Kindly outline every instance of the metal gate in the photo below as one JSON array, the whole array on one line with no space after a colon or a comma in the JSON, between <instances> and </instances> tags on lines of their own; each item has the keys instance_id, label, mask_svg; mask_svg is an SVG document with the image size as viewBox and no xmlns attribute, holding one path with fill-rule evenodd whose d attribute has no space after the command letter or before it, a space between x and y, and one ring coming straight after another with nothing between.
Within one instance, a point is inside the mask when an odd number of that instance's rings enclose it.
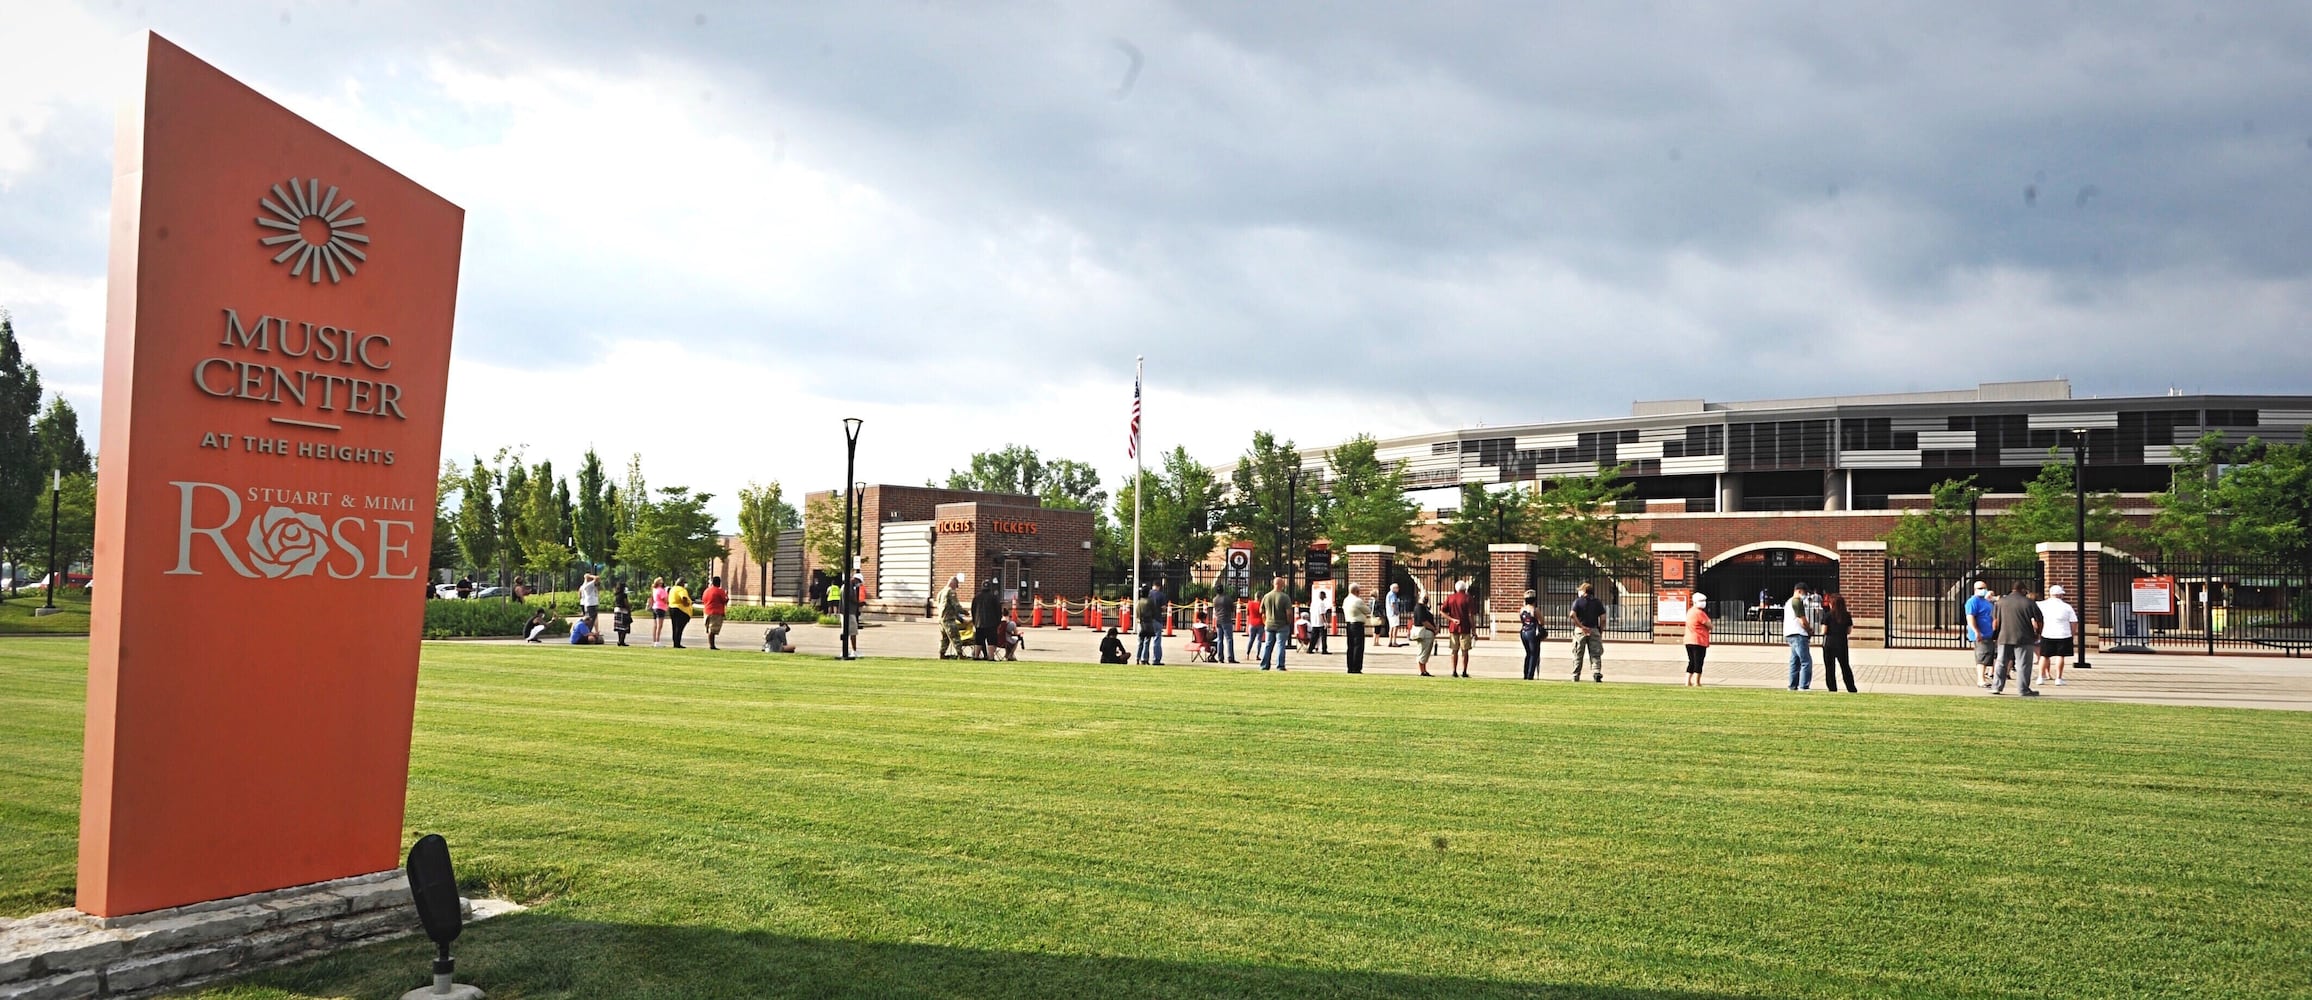
<instances>
[{"instance_id":1,"label":"metal gate","mask_svg":"<svg viewBox=\"0 0 2312 1000\"><path fill-rule=\"evenodd\" d=\"M2100 575L2102 623L2099 647L2103 651L2184 653L2261 652L2301 655L2312 648L2312 566L2281 560L2215 556L2157 556L2139 559L2106 549Z\"/></svg>"},{"instance_id":2,"label":"metal gate","mask_svg":"<svg viewBox=\"0 0 2312 1000\"><path fill-rule=\"evenodd\" d=\"M1607 566L1536 558L1532 570L1537 610L1549 625L1552 635L1571 634L1570 609L1582 583L1592 584L1596 597L1606 605L1604 638L1652 642L1655 608L1651 565Z\"/></svg>"},{"instance_id":3,"label":"metal gate","mask_svg":"<svg viewBox=\"0 0 2312 1000\"><path fill-rule=\"evenodd\" d=\"M2018 581L2026 584L2034 595L2041 594L2042 564L2036 559L2022 561L1971 565L1961 562L1942 563L1922 561L1888 560L1885 577L1886 619L1886 645L1891 648L1970 648L1972 644L1966 635L1964 606L1977 580L1986 582L1995 596L2008 593Z\"/></svg>"}]
</instances>

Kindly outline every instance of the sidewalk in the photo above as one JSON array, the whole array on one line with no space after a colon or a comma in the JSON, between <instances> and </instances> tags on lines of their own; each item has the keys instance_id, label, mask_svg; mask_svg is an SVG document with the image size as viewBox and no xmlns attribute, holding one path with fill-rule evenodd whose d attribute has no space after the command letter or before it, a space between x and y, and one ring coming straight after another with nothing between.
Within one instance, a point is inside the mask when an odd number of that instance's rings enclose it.
<instances>
[{"instance_id":1,"label":"sidewalk","mask_svg":"<svg viewBox=\"0 0 2312 1000\"><path fill-rule=\"evenodd\" d=\"M2312 659L2245 656L2194 656L2114 653L2092 655L2093 669L2069 671L2067 686L2042 685L2045 697L2118 702L2312 711ZM1865 693L1932 694L1984 697L1969 650L1854 648L1855 679ZM1786 688L1787 646L1713 645L1705 673L1707 686ZM1607 683L1683 684L1684 652L1680 645L1608 642L1605 657ZM935 657L939 630L930 622L869 623L859 642L864 657ZM1026 629L1024 660L1096 663L1101 630ZM1523 647L1513 638L1478 640L1470 663L1475 679L1519 679ZM1411 645L1392 648L1368 644L1367 674L1415 675ZM1555 629L1544 647L1539 682L1569 683L1570 645ZM726 650L757 656L767 623L727 623L719 643ZM1346 636L1334 636L1331 655L1292 653L1287 660L1292 671L1343 672ZM838 648L835 628L800 624L791 628L790 639L802 652L834 655ZM1183 632L1165 641L1166 665L1187 666L1187 636ZM703 626L695 621L685 634L685 645L705 654ZM1446 684L1446 655L1441 643L1430 669ZM649 621L641 620L630 642L649 646ZM1822 687L1821 654L1817 645L1815 688ZM1247 660L1227 669L1258 669Z\"/></svg>"}]
</instances>

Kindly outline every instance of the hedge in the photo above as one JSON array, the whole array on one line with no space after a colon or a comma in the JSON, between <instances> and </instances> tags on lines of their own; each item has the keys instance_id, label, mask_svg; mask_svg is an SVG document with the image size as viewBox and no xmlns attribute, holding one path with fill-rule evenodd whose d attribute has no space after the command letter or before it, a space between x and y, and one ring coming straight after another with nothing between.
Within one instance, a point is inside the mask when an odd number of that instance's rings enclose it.
<instances>
[{"instance_id":1,"label":"hedge","mask_svg":"<svg viewBox=\"0 0 2312 1000\"><path fill-rule=\"evenodd\" d=\"M808 605L782 604L762 605L746 605L732 604L727 608L726 619L730 621L765 622L811 623L818 620L819 615L815 607Z\"/></svg>"},{"instance_id":2,"label":"hedge","mask_svg":"<svg viewBox=\"0 0 2312 1000\"><path fill-rule=\"evenodd\" d=\"M527 605L504 600L488 599L470 600L432 600L425 602L423 637L429 639L464 637L518 637L523 635L534 609ZM551 636L567 636L569 628L568 622L557 616L550 620L546 635Z\"/></svg>"}]
</instances>

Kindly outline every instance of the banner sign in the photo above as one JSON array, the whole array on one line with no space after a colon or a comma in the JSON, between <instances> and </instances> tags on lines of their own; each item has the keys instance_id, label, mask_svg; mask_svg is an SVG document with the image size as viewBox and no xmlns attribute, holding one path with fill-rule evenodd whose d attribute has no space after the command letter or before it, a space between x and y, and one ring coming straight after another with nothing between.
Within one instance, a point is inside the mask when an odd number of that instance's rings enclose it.
<instances>
[{"instance_id":1,"label":"banner sign","mask_svg":"<svg viewBox=\"0 0 2312 1000\"><path fill-rule=\"evenodd\" d=\"M400 856L410 736L464 212L156 35L150 37L140 106L122 124L114 178L91 642L77 900L81 911L108 917L395 868Z\"/></svg>"},{"instance_id":2,"label":"banner sign","mask_svg":"<svg viewBox=\"0 0 2312 1000\"><path fill-rule=\"evenodd\" d=\"M1657 609L1655 623L1684 625L1690 607L1693 591L1687 588L1665 588L1656 589Z\"/></svg>"},{"instance_id":3,"label":"banner sign","mask_svg":"<svg viewBox=\"0 0 2312 1000\"><path fill-rule=\"evenodd\" d=\"M2131 610L2137 614L2150 614L2169 615L2175 613L2175 597L2176 585L2172 576L2147 576L2133 578L2131 582Z\"/></svg>"}]
</instances>

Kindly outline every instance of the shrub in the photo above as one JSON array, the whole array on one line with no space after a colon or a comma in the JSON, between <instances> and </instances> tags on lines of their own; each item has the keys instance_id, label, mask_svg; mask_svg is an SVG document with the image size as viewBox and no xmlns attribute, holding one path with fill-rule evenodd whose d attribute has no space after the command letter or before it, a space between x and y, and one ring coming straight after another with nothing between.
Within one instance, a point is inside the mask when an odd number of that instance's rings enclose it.
<instances>
[{"instance_id":1,"label":"shrub","mask_svg":"<svg viewBox=\"0 0 2312 1000\"><path fill-rule=\"evenodd\" d=\"M816 609L807 605L778 604L768 605L744 605L734 604L728 607L726 618L731 621L807 623L816 621L818 617Z\"/></svg>"},{"instance_id":2,"label":"shrub","mask_svg":"<svg viewBox=\"0 0 2312 1000\"><path fill-rule=\"evenodd\" d=\"M481 600L436 600L424 602L423 637L429 639L460 637L517 637L522 635L534 609L529 605L503 600L485 599ZM548 625L547 636L566 636L570 627L566 621L556 616Z\"/></svg>"},{"instance_id":3,"label":"shrub","mask_svg":"<svg viewBox=\"0 0 2312 1000\"><path fill-rule=\"evenodd\" d=\"M815 619L818 625L828 627L839 627L841 623L840 615L828 614L826 615L817 615Z\"/></svg>"}]
</instances>

